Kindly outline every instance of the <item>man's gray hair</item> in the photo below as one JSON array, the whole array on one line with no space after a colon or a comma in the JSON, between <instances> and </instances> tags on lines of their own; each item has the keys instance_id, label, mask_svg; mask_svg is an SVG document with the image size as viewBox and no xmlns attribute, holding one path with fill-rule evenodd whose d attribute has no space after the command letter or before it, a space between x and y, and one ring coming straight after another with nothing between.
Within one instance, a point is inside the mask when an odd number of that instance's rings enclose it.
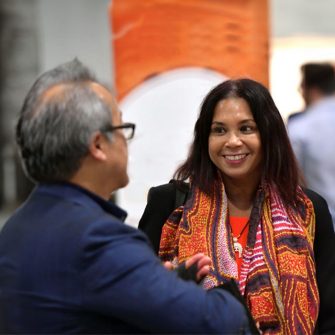
<instances>
[{"instance_id":1,"label":"man's gray hair","mask_svg":"<svg viewBox=\"0 0 335 335\"><path fill-rule=\"evenodd\" d=\"M35 82L29 91L25 99L16 128L16 138L24 168L27 174L33 181L41 182L65 181L70 179L79 168L83 158L87 155L89 144L93 134L97 131L106 129L112 124L110 107L95 93L91 86L92 82L99 83L91 71L76 59L42 74ZM57 94L51 94L51 90L57 90Z\"/></svg>"}]
</instances>

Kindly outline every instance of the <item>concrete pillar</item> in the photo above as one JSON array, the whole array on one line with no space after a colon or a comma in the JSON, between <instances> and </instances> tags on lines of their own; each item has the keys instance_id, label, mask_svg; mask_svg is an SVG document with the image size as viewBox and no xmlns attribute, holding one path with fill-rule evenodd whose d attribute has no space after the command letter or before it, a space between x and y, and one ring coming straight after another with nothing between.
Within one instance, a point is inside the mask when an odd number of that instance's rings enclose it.
<instances>
[{"instance_id":1,"label":"concrete pillar","mask_svg":"<svg viewBox=\"0 0 335 335\"><path fill-rule=\"evenodd\" d=\"M38 1L34 0L0 0L0 7L0 122L0 207L14 207L23 201L31 191L32 187L32 183L24 176L21 166L18 162L17 152L14 139L15 133L15 123L25 95L31 84L38 74L39 66L38 29L38 20L37 9Z\"/></svg>"}]
</instances>

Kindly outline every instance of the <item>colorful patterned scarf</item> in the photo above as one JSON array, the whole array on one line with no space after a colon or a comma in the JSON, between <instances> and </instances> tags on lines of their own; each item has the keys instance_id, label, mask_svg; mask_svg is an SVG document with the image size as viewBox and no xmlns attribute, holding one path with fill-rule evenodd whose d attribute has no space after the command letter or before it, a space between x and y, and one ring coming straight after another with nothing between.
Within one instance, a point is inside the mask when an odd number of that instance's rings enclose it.
<instances>
[{"instance_id":1,"label":"colorful patterned scarf","mask_svg":"<svg viewBox=\"0 0 335 335\"><path fill-rule=\"evenodd\" d=\"M265 184L258 191L253 209L249 221L249 230L247 244L243 252L243 260L239 284L240 292L244 297L253 317L260 325L260 329L267 334L313 334L319 307L319 299L316 279L313 249L313 245L315 222L313 205L300 188L298 192L299 205L295 209L285 206L275 187ZM226 194L222 182L217 182L214 187L212 196L208 196L195 187L191 188L190 195L185 205L178 208L172 213L163 227L159 254L163 261L171 261L175 264L181 263L196 253L203 252L211 258L212 264L209 275L205 277L202 283L203 287L207 289L217 286L233 277L238 283L238 272L232 242L232 234L230 228Z\"/></svg>"}]
</instances>

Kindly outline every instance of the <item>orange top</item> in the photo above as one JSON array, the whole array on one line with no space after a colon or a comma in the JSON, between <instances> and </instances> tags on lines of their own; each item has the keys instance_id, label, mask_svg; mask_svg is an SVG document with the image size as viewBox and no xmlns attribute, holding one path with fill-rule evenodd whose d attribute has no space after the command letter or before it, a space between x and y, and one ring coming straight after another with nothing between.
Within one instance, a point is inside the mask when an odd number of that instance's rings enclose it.
<instances>
[{"instance_id":1,"label":"orange top","mask_svg":"<svg viewBox=\"0 0 335 335\"><path fill-rule=\"evenodd\" d=\"M238 237L239 233L240 234L242 235L238 238L238 243L240 243L243 249L243 251L246 246L249 227L247 223L249 219L248 217L237 217L231 216L230 219L230 223L232 231L232 233L234 237ZM237 263L238 269L238 274L240 278L240 274L243 257L239 257L239 256L238 252L235 252L235 258Z\"/></svg>"}]
</instances>

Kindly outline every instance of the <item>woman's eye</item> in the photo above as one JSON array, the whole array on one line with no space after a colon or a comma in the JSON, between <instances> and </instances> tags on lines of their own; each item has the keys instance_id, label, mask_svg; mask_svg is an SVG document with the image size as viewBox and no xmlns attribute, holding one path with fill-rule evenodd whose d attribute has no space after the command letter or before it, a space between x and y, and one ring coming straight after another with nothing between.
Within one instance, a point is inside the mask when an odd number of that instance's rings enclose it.
<instances>
[{"instance_id":1,"label":"woman's eye","mask_svg":"<svg viewBox=\"0 0 335 335\"><path fill-rule=\"evenodd\" d=\"M246 133L251 133L255 131L255 127L249 125L245 125L240 128L241 132Z\"/></svg>"},{"instance_id":2,"label":"woman's eye","mask_svg":"<svg viewBox=\"0 0 335 335\"><path fill-rule=\"evenodd\" d=\"M218 134L223 134L225 133L225 129L223 127L215 126L217 127L212 127L211 129L211 133L213 134L220 135Z\"/></svg>"}]
</instances>

